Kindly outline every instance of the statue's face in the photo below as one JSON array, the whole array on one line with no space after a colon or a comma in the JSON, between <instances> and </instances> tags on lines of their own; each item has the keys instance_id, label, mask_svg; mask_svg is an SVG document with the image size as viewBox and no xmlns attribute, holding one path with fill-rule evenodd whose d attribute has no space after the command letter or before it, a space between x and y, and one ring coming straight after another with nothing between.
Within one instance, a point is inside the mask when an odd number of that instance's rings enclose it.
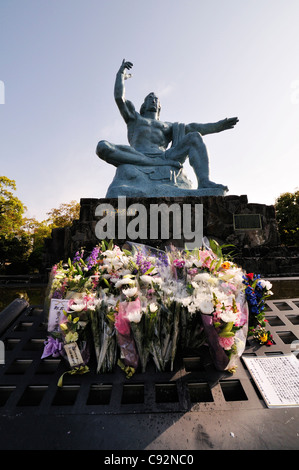
<instances>
[{"instance_id":1,"label":"statue's face","mask_svg":"<svg viewBox=\"0 0 299 470\"><path fill-rule=\"evenodd\" d=\"M160 111L161 105L159 99L155 94L156 93L152 92L145 98L145 111L151 111L157 112L159 109Z\"/></svg>"}]
</instances>

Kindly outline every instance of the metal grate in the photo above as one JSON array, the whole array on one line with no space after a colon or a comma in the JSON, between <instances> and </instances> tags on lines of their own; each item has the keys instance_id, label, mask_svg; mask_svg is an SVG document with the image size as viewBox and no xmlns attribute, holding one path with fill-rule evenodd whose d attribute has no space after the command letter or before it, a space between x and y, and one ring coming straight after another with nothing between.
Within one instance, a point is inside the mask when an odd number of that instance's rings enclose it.
<instances>
[{"instance_id":1,"label":"metal grate","mask_svg":"<svg viewBox=\"0 0 299 470\"><path fill-rule=\"evenodd\" d=\"M150 362L146 374L136 373L128 380L118 366L113 373L96 375L93 359L90 364L91 372L81 376L65 375L63 388L57 388L58 378L68 369L64 359L56 358L41 359L44 341L47 335L46 324L42 307L32 306L25 308L3 333L1 339L5 346L5 357L4 364L0 366L0 412L4 415L14 415L18 413L40 414L94 414L159 413L210 410L262 409L266 407L241 358L236 374L220 373L214 367L207 348L203 347L197 355L186 356L178 354L174 370L161 373L156 372L154 364ZM290 353L294 341L299 341L299 299L268 301L266 316L275 343L272 347L261 346L248 341L244 355L273 355Z\"/></svg>"}]
</instances>

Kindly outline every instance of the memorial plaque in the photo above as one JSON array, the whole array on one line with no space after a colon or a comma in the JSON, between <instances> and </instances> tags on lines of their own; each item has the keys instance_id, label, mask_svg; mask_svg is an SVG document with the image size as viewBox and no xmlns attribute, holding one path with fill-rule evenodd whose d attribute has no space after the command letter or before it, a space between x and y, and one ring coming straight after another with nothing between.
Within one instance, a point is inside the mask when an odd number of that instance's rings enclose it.
<instances>
[{"instance_id":1,"label":"memorial plaque","mask_svg":"<svg viewBox=\"0 0 299 470\"><path fill-rule=\"evenodd\" d=\"M69 300L65 299L51 299L49 314L48 323L48 330L49 332L54 331L60 331L60 323L62 323L65 319L64 311L67 311Z\"/></svg>"},{"instance_id":2,"label":"memorial plaque","mask_svg":"<svg viewBox=\"0 0 299 470\"><path fill-rule=\"evenodd\" d=\"M262 229L261 217L260 214L235 214L233 215L234 221L234 229L237 230L257 230Z\"/></svg>"},{"instance_id":3,"label":"memorial plaque","mask_svg":"<svg viewBox=\"0 0 299 470\"><path fill-rule=\"evenodd\" d=\"M299 407L299 361L293 353L289 355L273 356L249 357L243 356L244 361L254 381L262 395L268 408L276 408Z\"/></svg>"}]
</instances>

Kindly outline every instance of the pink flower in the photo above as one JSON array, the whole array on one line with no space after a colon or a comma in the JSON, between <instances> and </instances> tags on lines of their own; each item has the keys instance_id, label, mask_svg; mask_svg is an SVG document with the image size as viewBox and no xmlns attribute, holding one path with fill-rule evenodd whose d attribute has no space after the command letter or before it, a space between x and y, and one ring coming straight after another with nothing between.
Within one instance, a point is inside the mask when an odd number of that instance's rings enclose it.
<instances>
[{"instance_id":1,"label":"pink flower","mask_svg":"<svg viewBox=\"0 0 299 470\"><path fill-rule=\"evenodd\" d=\"M51 274L51 275L55 276L57 271L57 264L56 264L52 267Z\"/></svg>"},{"instance_id":2,"label":"pink flower","mask_svg":"<svg viewBox=\"0 0 299 470\"><path fill-rule=\"evenodd\" d=\"M230 350L232 347L234 343L234 337L219 337L219 343L222 348L226 350Z\"/></svg>"},{"instance_id":3,"label":"pink flower","mask_svg":"<svg viewBox=\"0 0 299 470\"><path fill-rule=\"evenodd\" d=\"M127 302L120 302L119 305L118 311L115 315L115 327L120 334L125 335L129 335L130 333L130 324L126 314Z\"/></svg>"},{"instance_id":4,"label":"pink flower","mask_svg":"<svg viewBox=\"0 0 299 470\"><path fill-rule=\"evenodd\" d=\"M141 319L142 314L141 309L141 303L139 298L138 297L135 301L125 302L127 303L126 310L126 318L127 318L129 322L139 323L139 322Z\"/></svg>"},{"instance_id":5,"label":"pink flower","mask_svg":"<svg viewBox=\"0 0 299 470\"><path fill-rule=\"evenodd\" d=\"M181 259L176 259L173 261L173 265L178 268L180 268L184 267L185 264L185 260Z\"/></svg>"},{"instance_id":6,"label":"pink flower","mask_svg":"<svg viewBox=\"0 0 299 470\"><path fill-rule=\"evenodd\" d=\"M198 271L197 268L191 268L188 270L188 274L191 276L195 276L196 275Z\"/></svg>"}]
</instances>

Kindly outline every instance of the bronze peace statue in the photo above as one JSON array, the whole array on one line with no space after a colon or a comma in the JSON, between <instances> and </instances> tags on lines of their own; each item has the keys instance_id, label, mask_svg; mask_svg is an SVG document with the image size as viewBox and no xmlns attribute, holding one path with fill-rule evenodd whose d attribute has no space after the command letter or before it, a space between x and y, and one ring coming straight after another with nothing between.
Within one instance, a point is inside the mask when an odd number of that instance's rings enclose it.
<instances>
[{"instance_id":1,"label":"bronze peace statue","mask_svg":"<svg viewBox=\"0 0 299 470\"><path fill-rule=\"evenodd\" d=\"M116 167L116 172L113 180L108 189L106 198L115 198L120 196L135 197L163 197L224 195L228 189L225 185L215 183L210 180L209 173L209 158L207 149L202 137L207 134L217 133L234 127L238 121L236 117L205 124L193 123L185 124L177 122L164 122L160 120L161 103L153 91L146 96L139 113L137 112L133 103L125 98L125 80L132 76L125 71L132 69L133 63L123 60L116 76L114 91L114 98L121 114L127 126L127 133L129 145L117 145L102 139L97 146L96 153L103 160ZM197 178L198 188L194 188L184 172L183 165L187 158Z\"/></svg>"}]
</instances>

